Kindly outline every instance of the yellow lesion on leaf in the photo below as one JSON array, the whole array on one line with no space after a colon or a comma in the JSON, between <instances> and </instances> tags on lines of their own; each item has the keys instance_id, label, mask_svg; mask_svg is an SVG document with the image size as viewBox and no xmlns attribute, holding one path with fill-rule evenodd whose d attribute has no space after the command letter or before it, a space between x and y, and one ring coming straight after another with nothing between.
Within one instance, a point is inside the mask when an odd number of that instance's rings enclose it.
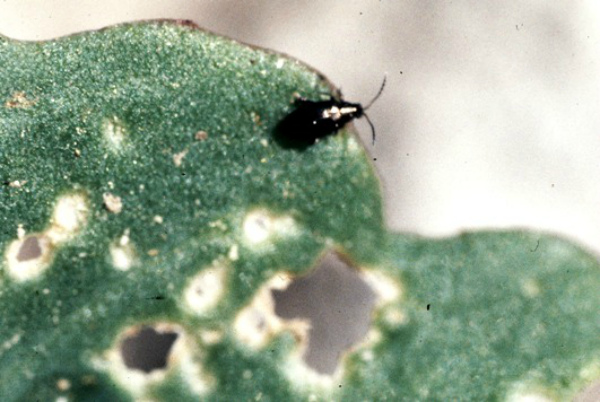
<instances>
[{"instance_id":1,"label":"yellow lesion on leaf","mask_svg":"<svg viewBox=\"0 0 600 402\"><path fill-rule=\"evenodd\" d=\"M25 108L30 107L36 104L37 99L28 99L26 93L23 91L17 91L13 93L11 98L5 101L4 105L8 108Z\"/></svg>"}]
</instances>

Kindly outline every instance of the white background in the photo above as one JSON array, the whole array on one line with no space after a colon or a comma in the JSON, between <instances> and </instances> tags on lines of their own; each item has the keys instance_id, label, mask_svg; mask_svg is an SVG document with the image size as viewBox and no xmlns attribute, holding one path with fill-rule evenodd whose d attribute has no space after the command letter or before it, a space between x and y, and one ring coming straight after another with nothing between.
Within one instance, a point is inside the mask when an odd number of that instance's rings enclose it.
<instances>
[{"instance_id":1,"label":"white background","mask_svg":"<svg viewBox=\"0 0 600 402\"><path fill-rule=\"evenodd\" d=\"M595 1L557 0L504 1L358 0L301 1L63 0L0 0L0 33L17 39L40 40L133 20L160 18L190 19L209 30L246 42L292 55L319 69L343 90L347 100L367 103L378 89L385 72L389 78L384 94L368 113L377 128L378 140L374 147L367 145L384 182L387 224L393 229L431 236L447 235L470 229L523 227L555 232L572 239L600 256L600 3ZM356 124L366 144L370 144L370 129L363 120Z\"/></svg>"},{"instance_id":2,"label":"white background","mask_svg":"<svg viewBox=\"0 0 600 402\"><path fill-rule=\"evenodd\" d=\"M204 28L249 43L287 53L319 69L344 91L345 99L367 103L377 90L385 72L389 80L383 96L369 112L379 134L375 147L368 146L384 182L387 224L396 230L436 236L453 234L466 229L523 227L555 232L578 242L599 255L600 251L600 3L593 1L554 0L512 1L382 1L370 0L300 1L62 0L0 0L0 33L14 38L40 40L126 21L155 18L192 19ZM363 121L356 123L365 143L369 145L370 127Z\"/></svg>"},{"instance_id":3,"label":"white background","mask_svg":"<svg viewBox=\"0 0 600 402\"><path fill-rule=\"evenodd\" d=\"M367 103L377 90L386 72L389 80L383 96L369 112L379 135L375 147L368 146L384 182L387 223L392 229L436 237L470 229L526 227L562 234L600 255L600 3L593 1L554 0L512 1L382 1L370 0L300 1L62 0L0 0L0 33L13 38L39 40L102 27L120 22L156 18L192 19L202 27L239 40L292 55L319 69L343 90L347 100ZM369 144L370 130L365 121L356 123L365 143Z\"/></svg>"}]
</instances>

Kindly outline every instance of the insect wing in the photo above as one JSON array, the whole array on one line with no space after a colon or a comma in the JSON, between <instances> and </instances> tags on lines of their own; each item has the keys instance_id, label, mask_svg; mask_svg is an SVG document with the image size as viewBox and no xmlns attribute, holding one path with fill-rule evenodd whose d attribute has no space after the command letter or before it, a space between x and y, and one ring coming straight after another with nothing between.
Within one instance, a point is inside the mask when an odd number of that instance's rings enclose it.
<instances>
[{"instance_id":1,"label":"insect wing","mask_svg":"<svg viewBox=\"0 0 600 402\"><path fill-rule=\"evenodd\" d=\"M305 148L315 143L316 139L323 137L336 129L335 125L330 121L323 118L323 109L322 104L325 102L316 102L305 100L297 101L297 108L286 116L278 125L276 131L278 141L284 146L290 148Z\"/></svg>"}]
</instances>

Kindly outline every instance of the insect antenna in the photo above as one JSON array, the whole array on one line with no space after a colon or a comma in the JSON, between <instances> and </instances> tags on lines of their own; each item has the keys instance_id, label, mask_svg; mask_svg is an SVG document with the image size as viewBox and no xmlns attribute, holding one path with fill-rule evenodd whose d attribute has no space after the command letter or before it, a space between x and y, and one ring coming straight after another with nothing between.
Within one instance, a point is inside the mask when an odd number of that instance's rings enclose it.
<instances>
[{"instance_id":1,"label":"insect antenna","mask_svg":"<svg viewBox=\"0 0 600 402\"><path fill-rule=\"evenodd\" d=\"M382 93L386 83L387 75L387 73L384 77L382 84L378 92L374 98L367 104L368 105L362 108L365 110L366 110L379 98Z\"/></svg>"},{"instance_id":2,"label":"insect antenna","mask_svg":"<svg viewBox=\"0 0 600 402\"><path fill-rule=\"evenodd\" d=\"M375 130L375 129L373 124L366 113L363 115L367 121L371 128L372 132L372 143L374 146L376 137Z\"/></svg>"},{"instance_id":3,"label":"insect antenna","mask_svg":"<svg viewBox=\"0 0 600 402\"><path fill-rule=\"evenodd\" d=\"M367 110L380 96L382 93L386 83L387 75L384 75L384 78L381 86L378 92L374 98L366 105L368 106L363 107L363 110ZM375 129L373 124L366 113L363 113L363 115L366 119L371 128L372 134L372 140L373 146L375 143L376 136L375 132Z\"/></svg>"}]
</instances>

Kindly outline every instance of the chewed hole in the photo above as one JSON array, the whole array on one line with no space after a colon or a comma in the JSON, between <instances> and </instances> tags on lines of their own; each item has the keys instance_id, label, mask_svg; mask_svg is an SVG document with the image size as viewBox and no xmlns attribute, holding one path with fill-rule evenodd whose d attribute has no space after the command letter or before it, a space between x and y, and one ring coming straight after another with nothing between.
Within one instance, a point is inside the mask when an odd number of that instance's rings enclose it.
<instances>
[{"instance_id":1,"label":"chewed hole","mask_svg":"<svg viewBox=\"0 0 600 402\"><path fill-rule=\"evenodd\" d=\"M235 318L234 327L234 331L238 339L244 344L254 349L264 347L274 335L278 333L283 329L281 319L277 317L274 311L274 305L272 294L272 289L285 289L290 282L290 278L288 274L284 272L280 272L276 274L260 288L250 304L243 308ZM287 325L286 328L301 335L307 332L304 323L297 323L297 325Z\"/></svg>"},{"instance_id":2,"label":"chewed hole","mask_svg":"<svg viewBox=\"0 0 600 402\"><path fill-rule=\"evenodd\" d=\"M246 214L242 227L244 237L248 245L255 246L272 241L279 237L294 235L298 229L294 220L290 215L275 215L268 211L263 209L256 209Z\"/></svg>"},{"instance_id":3,"label":"chewed hole","mask_svg":"<svg viewBox=\"0 0 600 402\"><path fill-rule=\"evenodd\" d=\"M19 249L16 259L20 262L31 260L39 258L42 254L42 249L39 243L38 238L34 236L30 236L24 240Z\"/></svg>"},{"instance_id":4,"label":"chewed hole","mask_svg":"<svg viewBox=\"0 0 600 402\"><path fill-rule=\"evenodd\" d=\"M204 270L195 276L188 285L184 293L187 306L193 311L198 314L202 314L207 312L217 304L225 292L225 267L219 266L215 266Z\"/></svg>"},{"instance_id":5,"label":"chewed hole","mask_svg":"<svg viewBox=\"0 0 600 402\"><path fill-rule=\"evenodd\" d=\"M178 339L178 334L174 332L157 332L153 327L143 327L140 331L133 335L124 339L121 345L121 351L124 363L128 368L140 370L147 373L157 370L165 369L167 366L167 361L174 343Z\"/></svg>"},{"instance_id":6,"label":"chewed hole","mask_svg":"<svg viewBox=\"0 0 600 402\"><path fill-rule=\"evenodd\" d=\"M204 400L205 395L215 383L214 378L203 369L203 351L195 336L191 338L182 327L175 323L158 321L138 324L124 328L115 336L115 341L111 346L100 353L89 356L89 364L95 369L111 376L113 381L121 387L129 395L128 399L139 401L154 400L156 388L168 387L175 376L179 388L181 379L186 385L184 389L196 395L195 400Z\"/></svg>"},{"instance_id":7,"label":"chewed hole","mask_svg":"<svg viewBox=\"0 0 600 402\"><path fill-rule=\"evenodd\" d=\"M265 241L269 236L272 229L272 218L268 215L262 211L258 211L260 212L255 212L248 215L245 220L243 226L244 233L249 242L254 243L259 243Z\"/></svg>"},{"instance_id":8,"label":"chewed hole","mask_svg":"<svg viewBox=\"0 0 600 402\"><path fill-rule=\"evenodd\" d=\"M43 272L49 268L52 259L54 248L48 237L41 233L37 233L22 237L10 243L6 251L7 273L14 279L18 281L30 280L39 277Z\"/></svg>"},{"instance_id":9,"label":"chewed hole","mask_svg":"<svg viewBox=\"0 0 600 402\"><path fill-rule=\"evenodd\" d=\"M306 365L321 374L331 375L335 373L341 357L347 349L364 339L370 327L371 315L376 303L376 295L372 288L363 280L357 271L341 260L337 254L331 253L321 259L315 270L308 275L294 280L285 290L271 290L275 305L275 314L284 319L309 319L311 324L308 336L308 346L303 357Z\"/></svg>"}]
</instances>

